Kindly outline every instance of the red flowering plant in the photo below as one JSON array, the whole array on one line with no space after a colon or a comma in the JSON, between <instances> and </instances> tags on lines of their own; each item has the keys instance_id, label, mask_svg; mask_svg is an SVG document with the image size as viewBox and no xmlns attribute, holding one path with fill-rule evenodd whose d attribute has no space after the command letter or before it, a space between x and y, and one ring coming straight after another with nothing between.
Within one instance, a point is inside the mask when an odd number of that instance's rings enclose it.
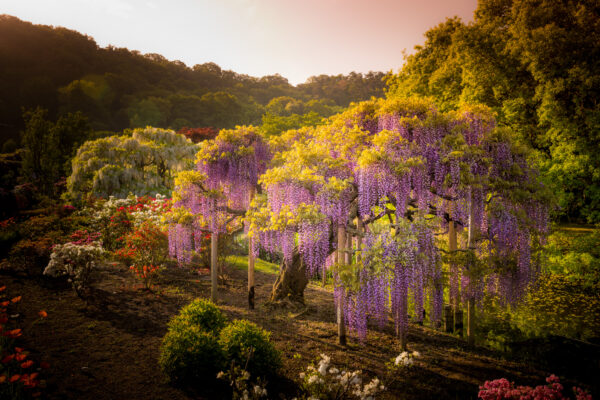
<instances>
[{"instance_id":1,"label":"red flowering plant","mask_svg":"<svg viewBox=\"0 0 600 400\"><path fill-rule=\"evenodd\" d=\"M98 242L101 236L101 232L90 232L86 229L76 231L70 235L71 241L70 243L78 245L89 245Z\"/></svg>"},{"instance_id":2,"label":"red flowering plant","mask_svg":"<svg viewBox=\"0 0 600 400\"><path fill-rule=\"evenodd\" d=\"M478 397L483 400L567 400L571 398L563 393L564 386L560 383L558 376L552 375L546 378L547 385L540 385L533 388L529 386L516 386L504 378L498 379L491 381L486 381L483 386L480 386ZM573 387L576 400L592 400L592 396L581 388Z\"/></svg>"},{"instance_id":3,"label":"red flowering plant","mask_svg":"<svg viewBox=\"0 0 600 400\"><path fill-rule=\"evenodd\" d=\"M159 266L149 265L150 266L145 265L141 266L135 264L131 266L130 265L130 269L134 274L137 279L143 282L144 288L148 290L151 289L153 279L159 271Z\"/></svg>"},{"instance_id":4,"label":"red flowering plant","mask_svg":"<svg viewBox=\"0 0 600 400\"><path fill-rule=\"evenodd\" d=\"M166 259L168 252L168 241L166 233L151 222L145 222L122 237L123 247L114 253L117 257L127 264L131 264L130 268L136 277L142 281L147 289L150 289L152 280L159 271L159 267Z\"/></svg>"},{"instance_id":5,"label":"red flowering plant","mask_svg":"<svg viewBox=\"0 0 600 400\"><path fill-rule=\"evenodd\" d=\"M16 221L15 217L10 217L10 218L0 221L0 228L3 229L7 229L12 227L16 225Z\"/></svg>"},{"instance_id":6,"label":"red flowering plant","mask_svg":"<svg viewBox=\"0 0 600 400\"><path fill-rule=\"evenodd\" d=\"M107 200L99 200L91 205L86 210L90 215L96 229L102 232L103 245L107 250L114 251L124 246L124 236L144 223L149 221L156 225L160 225L162 216L164 213L169 211L171 207L171 200L159 195L155 197L145 196L139 197L132 195L123 199L117 199L112 197Z\"/></svg>"},{"instance_id":7,"label":"red flowering plant","mask_svg":"<svg viewBox=\"0 0 600 400\"><path fill-rule=\"evenodd\" d=\"M112 251L122 246L122 240L123 236L131 232L133 225L131 218L124 207L120 207L110 216L102 232L103 246L108 250Z\"/></svg>"},{"instance_id":8,"label":"red flowering plant","mask_svg":"<svg viewBox=\"0 0 600 400\"><path fill-rule=\"evenodd\" d=\"M38 368L35 366L36 362L29 357L29 353L22 347L16 346L23 334L22 329L11 326L14 318L9 316L17 314L14 308L18 306L22 298L21 296L8 296L6 293L6 285L0 288L0 398L5 399L18 399L41 396L40 388L39 372L35 372ZM43 310L38 313L39 318L33 322L35 323L47 317L47 312ZM42 369L46 369L50 366L45 362L43 362L38 365Z\"/></svg>"}]
</instances>

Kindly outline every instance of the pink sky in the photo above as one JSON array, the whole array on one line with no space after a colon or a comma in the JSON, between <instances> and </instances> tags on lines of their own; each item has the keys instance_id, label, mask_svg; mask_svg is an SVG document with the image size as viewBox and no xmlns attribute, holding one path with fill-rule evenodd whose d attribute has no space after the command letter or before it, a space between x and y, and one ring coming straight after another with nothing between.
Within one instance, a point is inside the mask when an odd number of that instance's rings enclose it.
<instances>
[{"instance_id":1,"label":"pink sky","mask_svg":"<svg viewBox=\"0 0 600 400\"><path fill-rule=\"evenodd\" d=\"M255 76L279 73L293 84L304 82L310 75L397 70L403 63L402 50L407 49L410 53L414 46L423 43L425 31L450 17L457 15L465 21L471 21L476 5L476 0L282 0L27 0L0 0L0 14L8 14L38 24L61 26L92 36L100 46L112 45L138 50L144 53L159 53L171 60L179 60L191 65L213 61L223 68Z\"/></svg>"}]
</instances>

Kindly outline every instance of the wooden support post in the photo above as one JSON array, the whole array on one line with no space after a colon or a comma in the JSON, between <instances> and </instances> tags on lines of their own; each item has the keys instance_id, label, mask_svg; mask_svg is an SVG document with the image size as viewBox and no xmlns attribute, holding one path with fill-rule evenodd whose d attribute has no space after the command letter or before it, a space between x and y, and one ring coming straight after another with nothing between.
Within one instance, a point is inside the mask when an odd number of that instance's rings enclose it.
<instances>
[{"instance_id":1,"label":"wooden support post","mask_svg":"<svg viewBox=\"0 0 600 400\"><path fill-rule=\"evenodd\" d=\"M217 291L218 269L218 233L214 232L211 235L211 300L216 303L217 297Z\"/></svg>"},{"instance_id":2,"label":"wooden support post","mask_svg":"<svg viewBox=\"0 0 600 400\"><path fill-rule=\"evenodd\" d=\"M455 289L456 292L450 291L450 303L453 312L454 330L458 331L458 321L459 319L457 314L460 308L460 281L459 270L457 266L454 262L450 262L450 287ZM457 243L457 234L454 221L450 219L449 224L448 238L449 242L449 251L454 255L458 248ZM462 337L462 316L460 324L461 326L460 332Z\"/></svg>"},{"instance_id":3,"label":"wooden support post","mask_svg":"<svg viewBox=\"0 0 600 400\"><path fill-rule=\"evenodd\" d=\"M345 265L349 265L352 264L352 259L353 251L352 253L353 247L352 249L353 242L353 238L351 233L347 233L346 239L345 254L344 261Z\"/></svg>"},{"instance_id":4,"label":"wooden support post","mask_svg":"<svg viewBox=\"0 0 600 400\"><path fill-rule=\"evenodd\" d=\"M454 311L454 321L455 333L462 337L464 333L463 316L463 311L460 309Z\"/></svg>"},{"instance_id":5,"label":"wooden support post","mask_svg":"<svg viewBox=\"0 0 600 400\"><path fill-rule=\"evenodd\" d=\"M361 253L362 244L363 224L363 222L360 216L358 217L357 218L357 227L356 246L357 254L356 259L357 263L361 258L360 251Z\"/></svg>"},{"instance_id":6,"label":"wooden support post","mask_svg":"<svg viewBox=\"0 0 600 400\"><path fill-rule=\"evenodd\" d=\"M467 343L471 346L475 344L475 302L474 298L469 298L467 305Z\"/></svg>"},{"instance_id":7,"label":"wooden support post","mask_svg":"<svg viewBox=\"0 0 600 400\"><path fill-rule=\"evenodd\" d=\"M452 306L447 304L444 308L443 324L443 328L446 333L453 333L454 329L454 311Z\"/></svg>"},{"instance_id":8,"label":"wooden support post","mask_svg":"<svg viewBox=\"0 0 600 400\"><path fill-rule=\"evenodd\" d=\"M250 310L254 309L255 305L255 260L253 250L254 239L252 237L248 237L248 306ZM249 197L249 204L251 203L254 197L255 190L253 185L250 190Z\"/></svg>"},{"instance_id":9,"label":"wooden support post","mask_svg":"<svg viewBox=\"0 0 600 400\"><path fill-rule=\"evenodd\" d=\"M344 300L342 297L338 303L336 311L338 334L338 343L341 345L346 345L347 341L346 334L346 330L344 318L344 314L343 305ZM346 230L344 226L340 225L338 227L338 240L337 253L340 266L345 264L345 257L344 253L346 249Z\"/></svg>"}]
</instances>

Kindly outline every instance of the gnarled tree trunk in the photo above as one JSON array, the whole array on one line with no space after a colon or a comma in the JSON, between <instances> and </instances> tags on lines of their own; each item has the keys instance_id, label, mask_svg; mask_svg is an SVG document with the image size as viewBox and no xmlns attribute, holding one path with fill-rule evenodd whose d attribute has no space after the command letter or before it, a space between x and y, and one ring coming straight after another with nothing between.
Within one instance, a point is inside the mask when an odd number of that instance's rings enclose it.
<instances>
[{"instance_id":1,"label":"gnarled tree trunk","mask_svg":"<svg viewBox=\"0 0 600 400\"><path fill-rule=\"evenodd\" d=\"M294 251L292 258L289 262L284 260L280 267L280 272L276 281L273 286L270 302L274 303L283 302L290 302L299 305L304 305L304 291L308 283L308 279L306 273L300 254L296 251Z\"/></svg>"}]
</instances>

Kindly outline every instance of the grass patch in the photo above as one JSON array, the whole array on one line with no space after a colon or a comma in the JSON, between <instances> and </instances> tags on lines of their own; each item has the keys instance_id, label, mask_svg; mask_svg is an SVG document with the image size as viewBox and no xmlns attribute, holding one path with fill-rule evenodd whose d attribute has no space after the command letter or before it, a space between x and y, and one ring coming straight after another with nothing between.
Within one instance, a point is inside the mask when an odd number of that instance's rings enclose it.
<instances>
[{"instance_id":1,"label":"grass patch","mask_svg":"<svg viewBox=\"0 0 600 400\"><path fill-rule=\"evenodd\" d=\"M275 275L279 273L279 265L271 263L258 258L255 261L255 271L271 274ZM248 262L247 256L231 255L226 257L226 262L233 267L237 269L243 270L247 270Z\"/></svg>"}]
</instances>

